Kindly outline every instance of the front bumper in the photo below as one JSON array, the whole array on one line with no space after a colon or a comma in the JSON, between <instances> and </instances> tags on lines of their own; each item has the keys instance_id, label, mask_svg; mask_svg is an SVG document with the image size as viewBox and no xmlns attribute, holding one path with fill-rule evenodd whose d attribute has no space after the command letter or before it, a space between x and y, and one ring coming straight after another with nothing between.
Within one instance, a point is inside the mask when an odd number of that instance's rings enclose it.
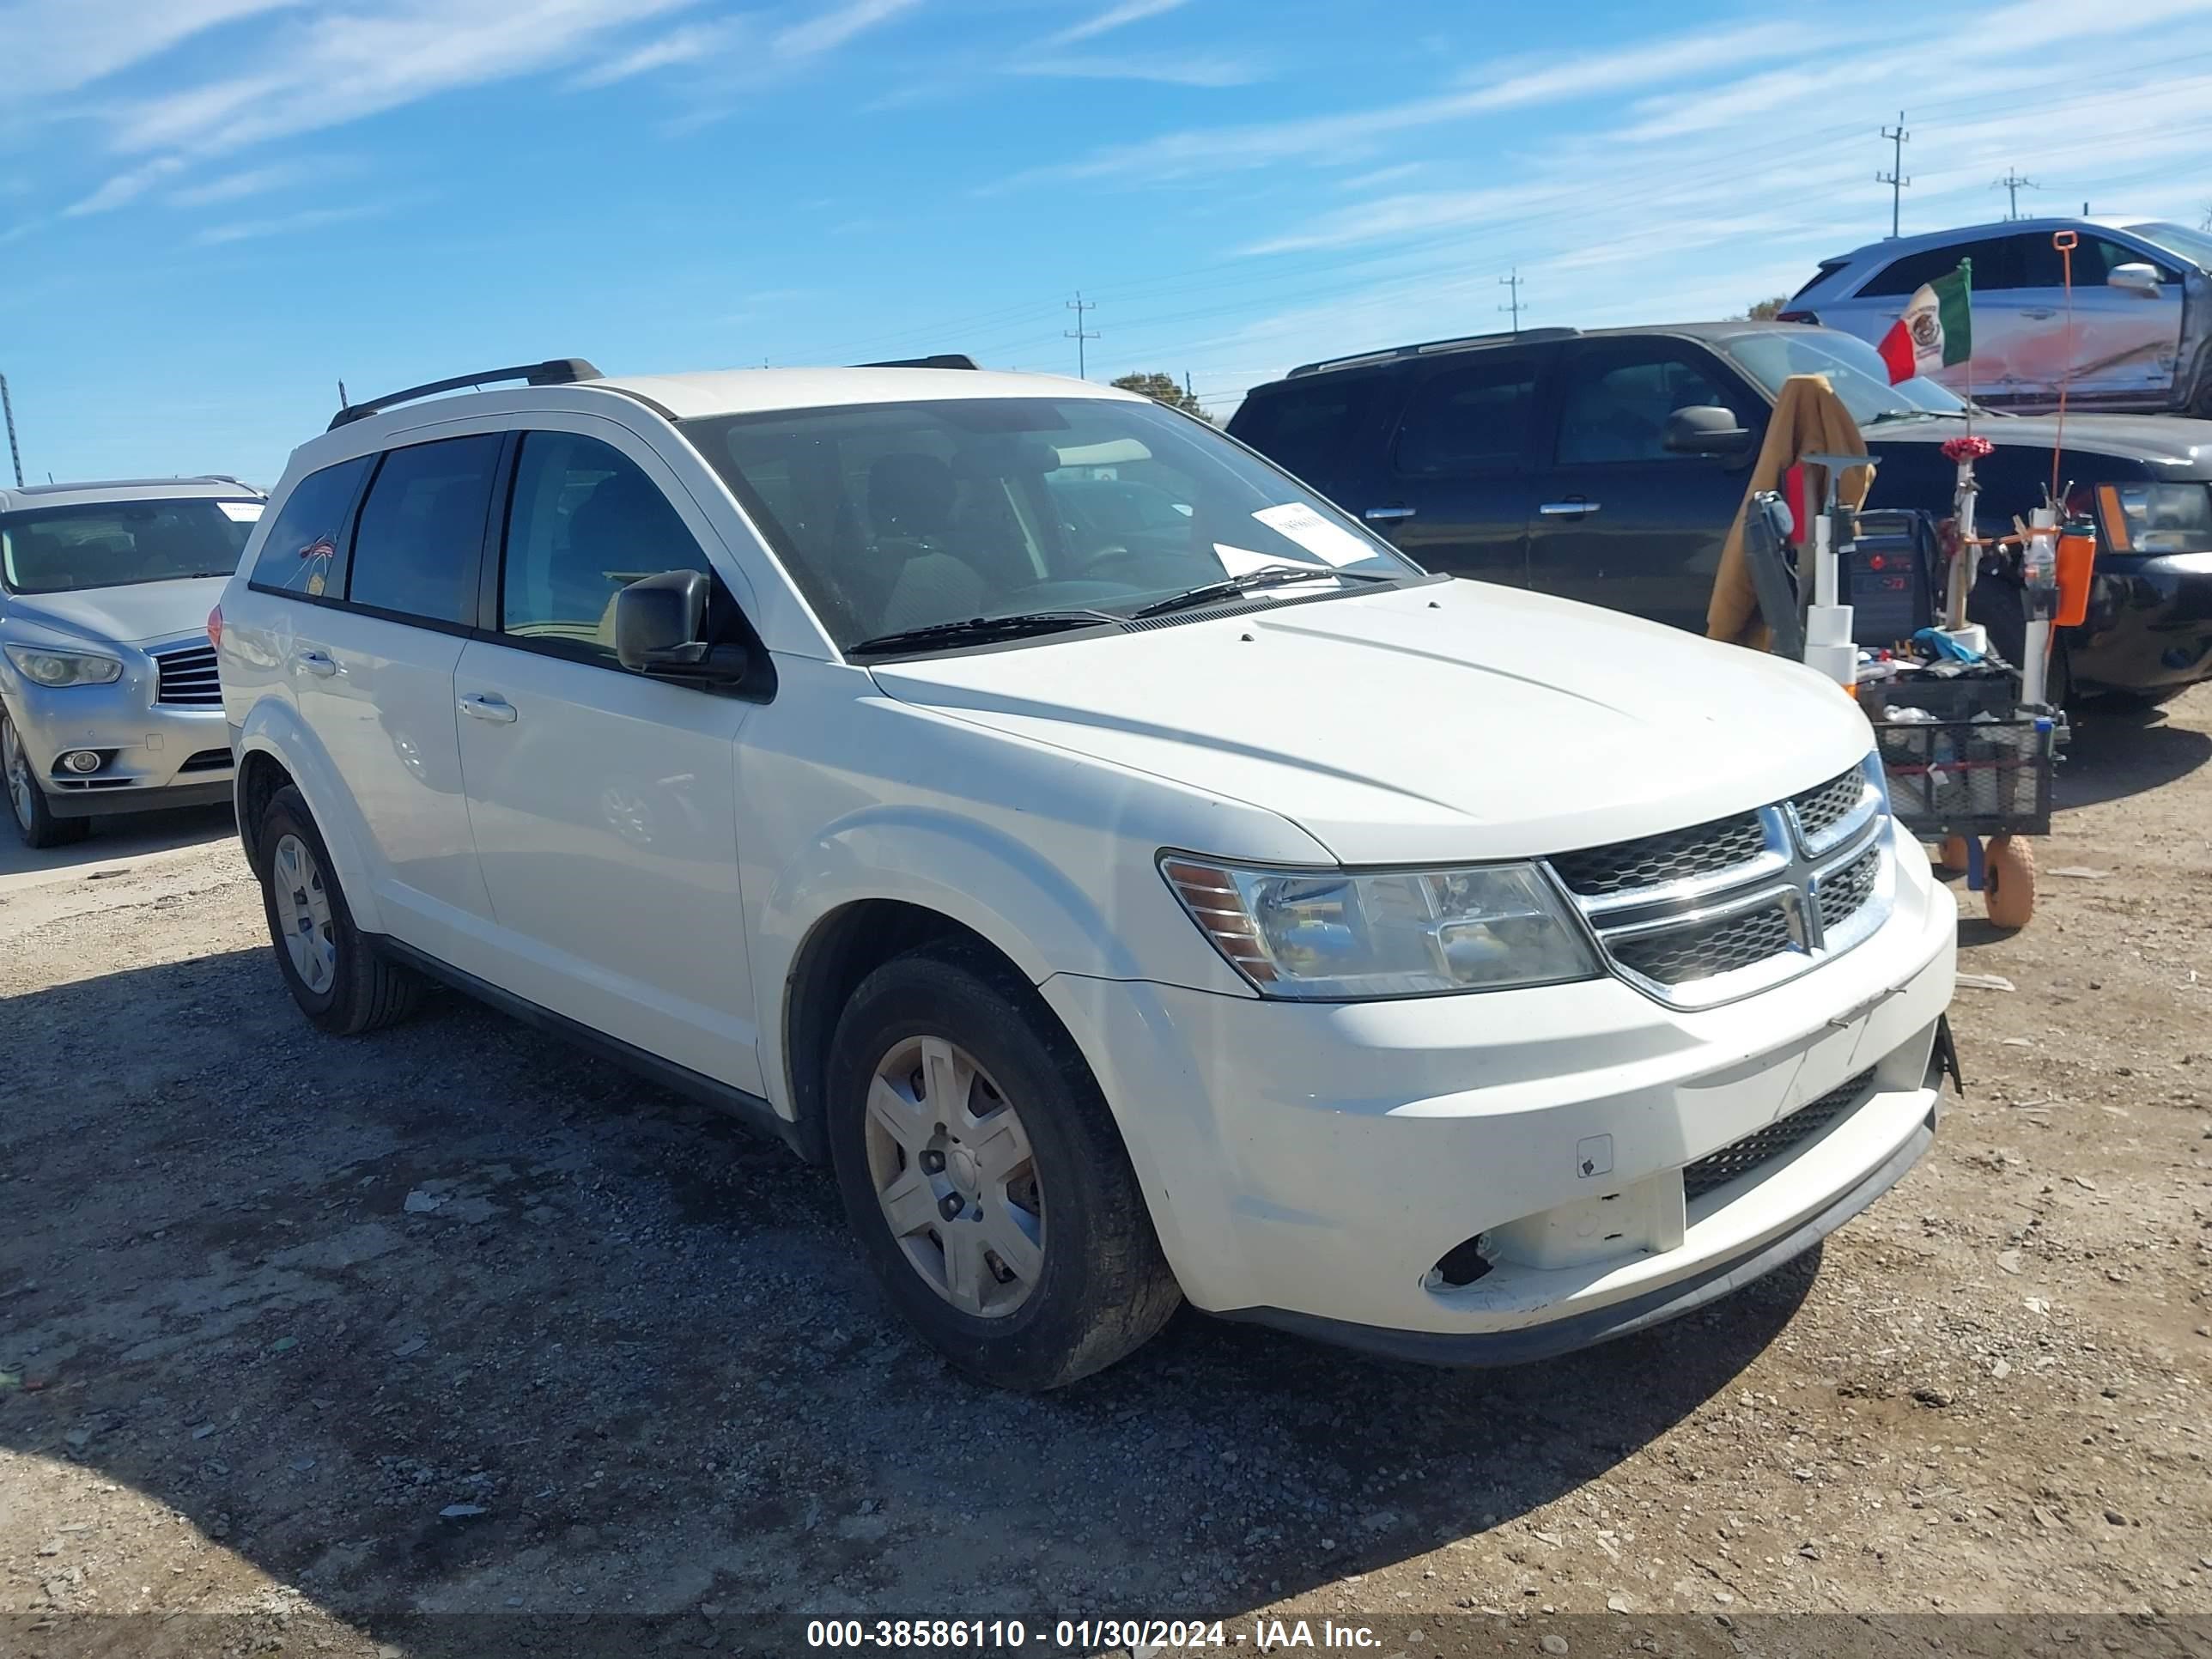
<instances>
[{"instance_id":1,"label":"front bumper","mask_svg":"<svg viewBox=\"0 0 2212 1659\"><path fill-rule=\"evenodd\" d=\"M66 818L216 804L230 797L234 766L222 707L160 703L153 665L127 661L123 677L111 684L46 688L11 673L7 688L7 709L52 814ZM79 750L91 750L103 757L98 770L83 775L58 769L58 757Z\"/></svg>"},{"instance_id":2,"label":"front bumper","mask_svg":"<svg viewBox=\"0 0 2212 1659\"><path fill-rule=\"evenodd\" d=\"M1929 1059L1954 981L1955 906L1920 860L1898 855L1895 907L1881 930L1845 955L1761 994L1702 1012L1669 1011L1614 979L1486 995L1322 1006L1056 975L1042 988L1091 1060L1121 1125L1170 1261L1195 1305L1386 1352L1462 1360L1524 1358L1601 1340L1687 1310L1800 1252L1887 1189L1928 1144L1937 1106ZM1849 1083L1857 1085L1832 1121L1737 1177L1688 1197L1682 1171ZM1460 1284L1437 1270L1449 1255L1480 1237L1486 1270Z\"/></svg>"},{"instance_id":3,"label":"front bumper","mask_svg":"<svg viewBox=\"0 0 2212 1659\"><path fill-rule=\"evenodd\" d=\"M2069 631L2070 665L2075 679L2086 688L2126 691L2156 691L2212 678L2212 552L2160 555L2099 553L2088 615L2082 626Z\"/></svg>"}]
</instances>

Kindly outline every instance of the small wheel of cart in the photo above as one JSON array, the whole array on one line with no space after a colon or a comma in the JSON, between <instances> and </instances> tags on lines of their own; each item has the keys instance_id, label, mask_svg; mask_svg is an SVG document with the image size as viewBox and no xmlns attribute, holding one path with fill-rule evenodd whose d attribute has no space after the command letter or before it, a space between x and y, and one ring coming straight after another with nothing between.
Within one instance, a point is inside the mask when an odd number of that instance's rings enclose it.
<instances>
[{"instance_id":1,"label":"small wheel of cart","mask_svg":"<svg viewBox=\"0 0 2212 1659\"><path fill-rule=\"evenodd\" d=\"M1987 917L1993 926L2013 932L2026 927L2032 918L2036 897L2037 872L2032 841L2006 834L1991 837L1984 853L1984 898Z\"/></svg>"},{"instance_id":2,"label":"small wheel of cart","mask_svg":"<svg viewBox=\"0 0 2212 1659\"><path fill-rule=\"evenodd\" d=\"M1971 866L1972 857L1965 836L1947 836L1936 848L1932 861L1941 869L1952 873L1966 872Z\"/></svg>"}]
</instances>

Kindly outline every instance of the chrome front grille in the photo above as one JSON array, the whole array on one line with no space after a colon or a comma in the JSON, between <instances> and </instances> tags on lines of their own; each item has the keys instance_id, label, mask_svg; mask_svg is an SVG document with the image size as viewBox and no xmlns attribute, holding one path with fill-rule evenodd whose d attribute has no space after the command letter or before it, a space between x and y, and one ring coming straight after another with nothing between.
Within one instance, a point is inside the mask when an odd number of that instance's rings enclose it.
<instances>
[{"instance_id":1,"label":"chrome front grille","mask_svg":"<svg viewBox=\"0 0 2212 1659\"><path fill-rule=\"evenodd\" d=\"M155 652L159 678L156 702L176 705L206 706L221 704L222 696L217 673L216 651L211 645L201 644Z\"/></svg>"},{"instance_id":2,"label":"chrome front grille","mask_svg":"<svg viewBox=\"0 0 2212 1659\"><path fill-rule=\"evenodd\" d=\"M1789 799L1692 828L1569 853L1549 860L1550 867L1578 907L1613 969L1630 983L1670 1006L1710 1007L1779 983L1856 945L1878 928L1892 902L1881 795L1861 769L1856 769Z\"/></svg>"},{"instance_id":3,"label":"chrome front grille","mask_svg":"<svg viewBox=\"0 0 2212 1659\"><path fill-rule=\"evenodd\" d=\"M1869 1069L1784 1117L1685 1167L1683 1175L1686 1200L1692 1202L1779 1158L1826 1128L1862 1103L1870 1091L1874 1074Z\"/></svg>"}]
</instances>

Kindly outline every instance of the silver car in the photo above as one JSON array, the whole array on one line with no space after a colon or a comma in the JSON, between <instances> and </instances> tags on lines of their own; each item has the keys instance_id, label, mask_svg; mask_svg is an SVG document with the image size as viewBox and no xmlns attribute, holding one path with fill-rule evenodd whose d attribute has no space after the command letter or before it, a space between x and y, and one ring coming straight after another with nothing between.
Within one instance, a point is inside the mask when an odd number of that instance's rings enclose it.
<instances>
[{"instance_id":1,"label":"silver car","mask_svg":"<svg viewBox=\"0 0 2212 1659\"><path fill-rule=\"evenodd\" d=\"M81 837L96 816L228 801L234 768L206 621L264 505L263 492L225 477L0 489L0 759L14 823L30 847L43 848Z\"/></svg>"},{"instance_id":2,"label":"silver car","mask_svg":"<svg viewBox=\"0 0 2212 1659\"><path fill-rule=\"evenodd\" d=\"M2023 410L2051 409L2069 370L2069 406L2121 410L2177 411L2212 417L2212 234L2167 222L2051 218L2007 222L1882 240L1822 263L1817 276L1789 301L1783 319L1820 323L1878 344L1918 288L1972 260L1972 359L1931 376L1954 392L1984 404ZM2070 337L2063 261L2052 237L2058 231L2074 232Z\"/></svg>"}]
</instances>

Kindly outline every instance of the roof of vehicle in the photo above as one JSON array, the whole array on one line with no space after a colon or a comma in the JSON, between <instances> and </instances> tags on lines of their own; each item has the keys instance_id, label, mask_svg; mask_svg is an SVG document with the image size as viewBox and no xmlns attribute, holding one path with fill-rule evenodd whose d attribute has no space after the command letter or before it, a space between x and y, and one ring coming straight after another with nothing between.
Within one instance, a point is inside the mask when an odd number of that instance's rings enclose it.
<instances>
[{"instance_id":1,"label":"roof of vehicle","mask_svg":"<svg viewBox=\"0 0 2212 1659\"><path fill-rule=\"evenodd\" d=\"M884 403L976 398L1072 397L1142 400L1141 394L1062 376L985 370L863 367L718 370L652 375L617 375L576 383L580 386L610 389L643 399L676 418Z\"/></svg>"},{"instance_id":2,"label":"roof of vehicle","mask_svg":"<svg viewBox=\"0 0 2212 1659\"><path fill-rule=\"evenodd\" d=\"M1803 329L1808 325L1739 319L1725 320L1585 329L1555 327L1456 337L1381 349L1301 365L1278 380L1249 388L1251 392L1272 390L1319 373L1382 367L1440 355L1516 345L1540 344L1567 339L1601 339L1659 336L1717 340L1778 329Z\"/></svg>"},{"instance_id":3,"label":"roof of vehicle","mask_svg":"<svg viewBox=\"0 0 2212 1659\"><path fill-rule=\"evenodd\" d=\"M2141 232L2142 227L2160 222L2136 217L2063 216L1992 222L1872 241L1821 263L1827 265L1848 264L1878 256L1885 259L1960 240L2065 229L2099 229Z\"/></svg>"},{"instance_id":4,"label":"roof of vehicle","mask_svg":"<svg viewBox=\"0 0 2212 1659\"><path fill-rule=\"evenodd\" d=\"M122 501L188 499L238 499L243 496L261 498L264 491L226 475L199 475L169 478L86 481L0 488L0 512Z\"/></svg>"}]
</instances>

